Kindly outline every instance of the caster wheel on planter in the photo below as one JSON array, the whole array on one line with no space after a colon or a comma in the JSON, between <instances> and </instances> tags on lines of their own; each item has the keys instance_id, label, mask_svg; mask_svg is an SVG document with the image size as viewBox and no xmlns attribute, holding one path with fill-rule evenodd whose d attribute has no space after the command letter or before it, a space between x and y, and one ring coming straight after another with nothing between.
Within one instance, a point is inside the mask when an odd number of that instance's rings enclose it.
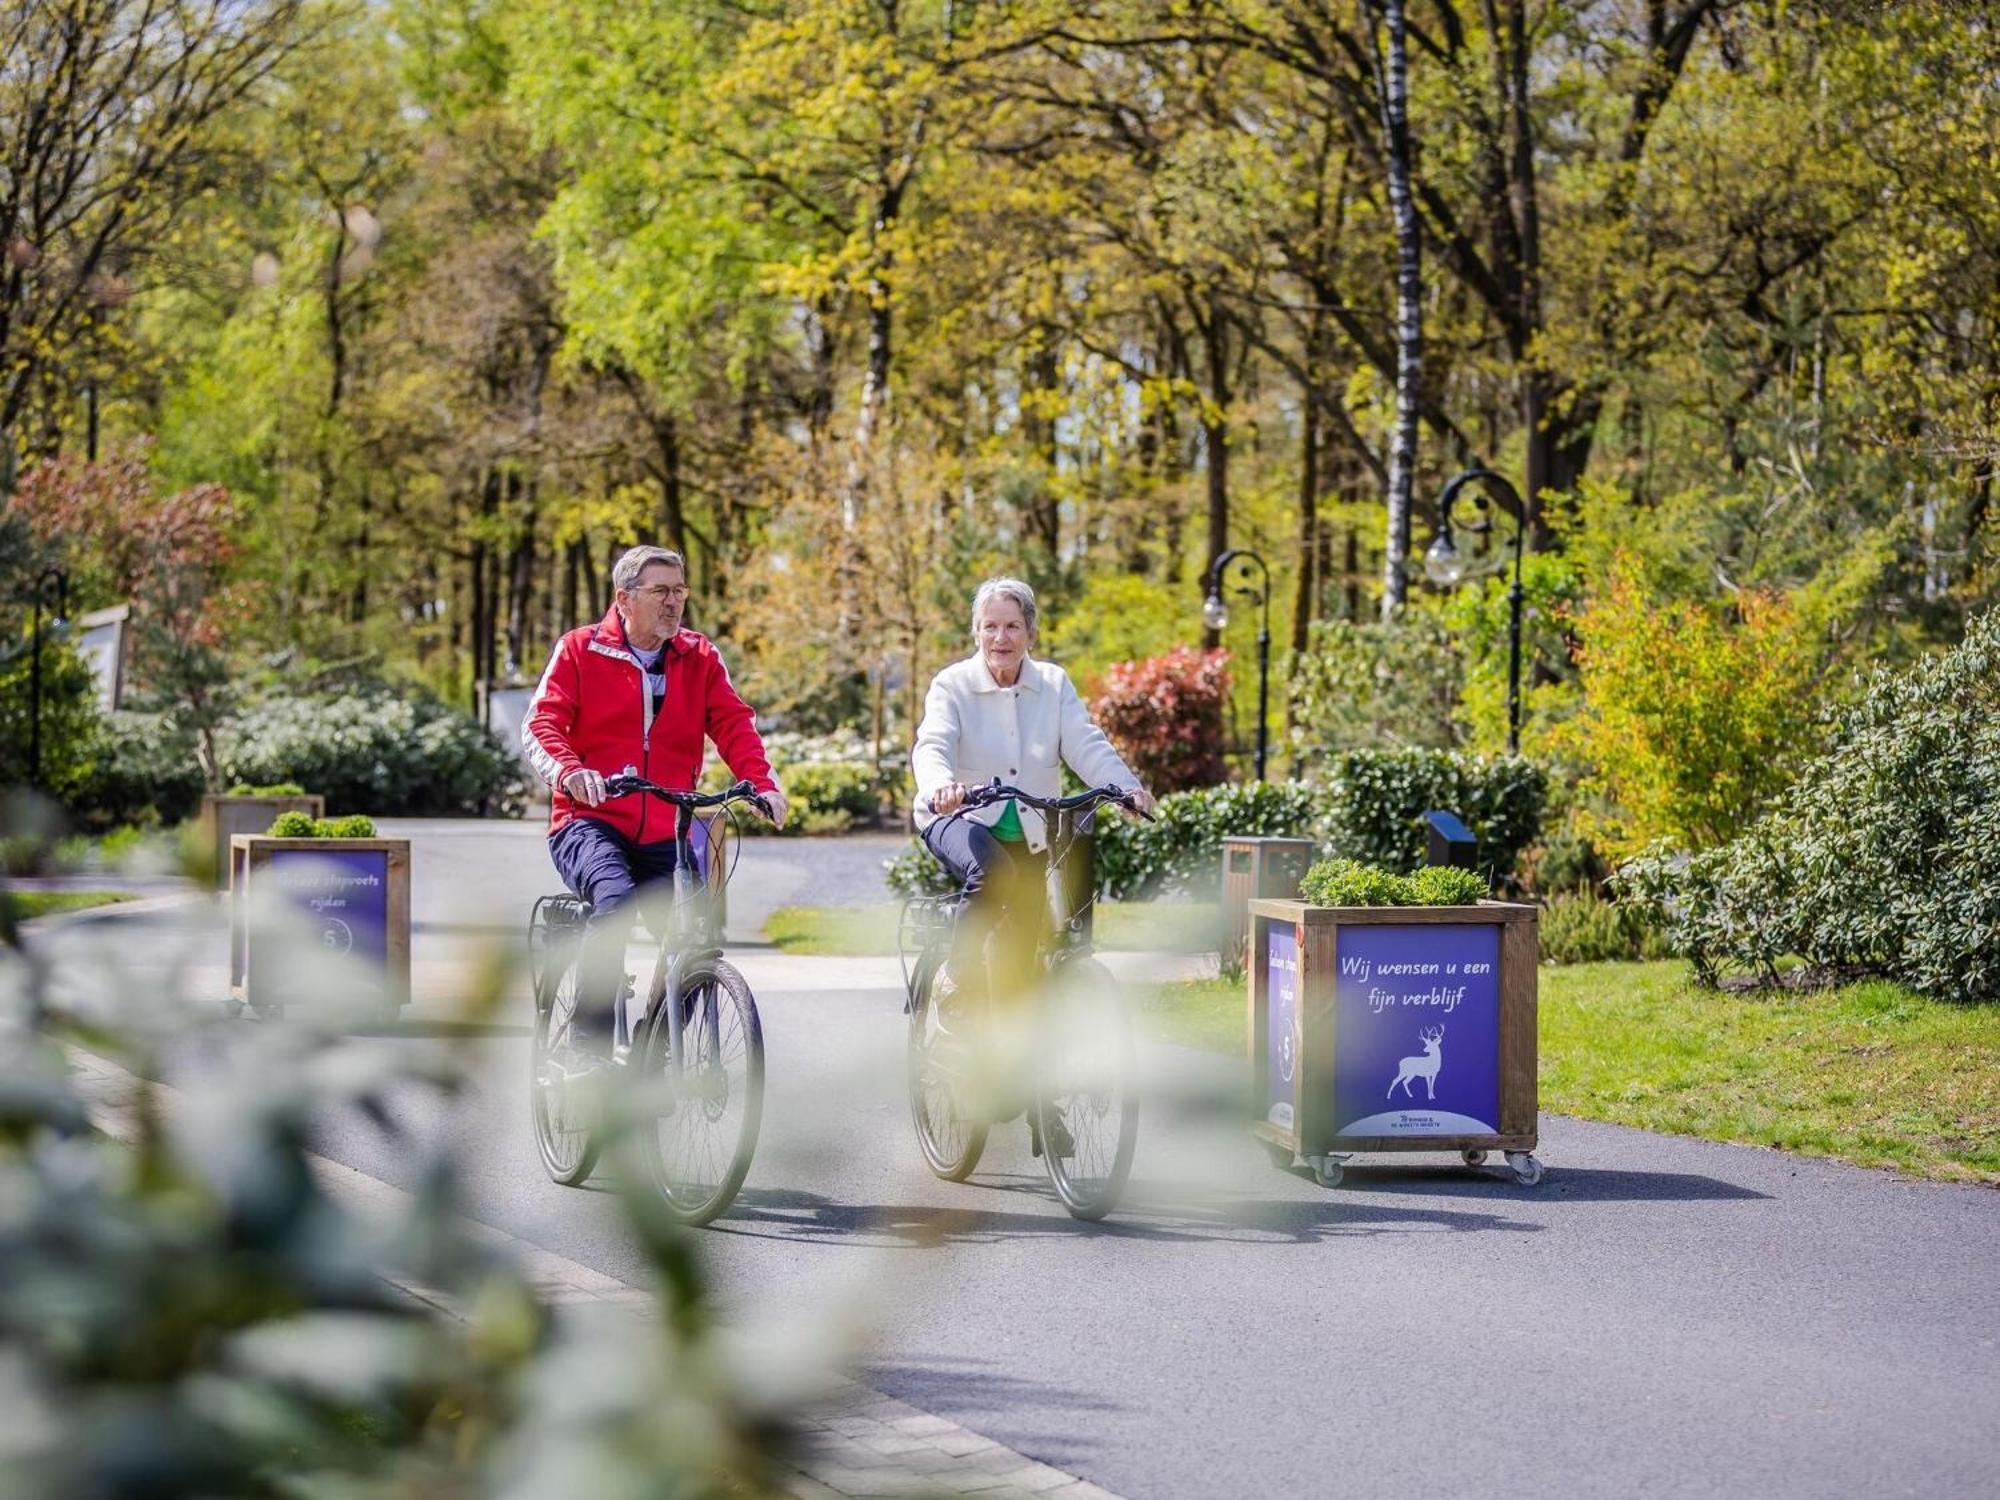
<instances>
[{"instance_id":1,"label":"caster wheel on planter","mask_svg":"<svg viewBox=\"0 0 2000 1500\"><path fill-rule=\"evenodd\" d=\"M1331 1188L1339 1185L1343 1178L1343 1166L1348 1157L1344 1155L1328 1155L1305 1158L1318 1182L1323 1188Z\"/></svg>"},{"instance_id":2,"label":"caster wheel on planter","mask_svg":"<svg viewBox=\"0 0 2000 1500\"><path fill-rule=\"evenodd\" d=\"M1462 1152L1462 1160L1467 1167L1479 1167L1484 1165L1488 1158L1488 1153L1484 1150L1470 1149Z\"/></svg>"},{"instance_id":3,"label":"caster wheel on planter","mask_svg":"<svg viewBox=\"0 0 2000 1500\"><path fill-rule=\"evenodd\" d=\"M1520 1185L1533 1186L1541 1182L1544 1172L1543 1164L1532 1154L1524 1152L1514 1152L1507 1155L1508 1164Z\"/></svg>"}]
</instances>

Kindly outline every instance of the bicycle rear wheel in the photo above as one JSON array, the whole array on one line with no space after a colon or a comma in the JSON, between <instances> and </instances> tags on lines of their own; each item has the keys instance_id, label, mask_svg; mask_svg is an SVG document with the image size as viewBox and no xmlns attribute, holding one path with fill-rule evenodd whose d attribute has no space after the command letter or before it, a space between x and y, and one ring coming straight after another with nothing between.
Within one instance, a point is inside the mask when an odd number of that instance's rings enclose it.
<instances>
[{"instance_id":1,"label":"bicycle rear wheel","mask_svg":"<svg viewBox=\"0 0 2000 1500\"><path fill-rule=\"evenodd\" d=\"M750 988L735 967L720 961L684 974L678 995L664 997L655 1005L638 1054L639 1118L634 1122L643 1158L672 1218L689 1225L706 1224L725 1211L737 1196L751 1163L760 1130L765 1068L761 1023Z\"/></svg>"},{"instance_id":2,"label":"bicycle rear wheel","mask_svg":"<svg viewBox=\"0 0 2000 1500\"><path fill-rule=\"evenodd\" d=\"M1139 1110L1136 1051L1130 1011L1112 975L1100 964L1086 958L1057 972L1042 1008L1037 1043L1038 1076L1035 1105L1044 1165L1056 1194L1073 1216L1087 1220L1101 1219L1116 1207L1128 1180L1136 1144Z\"/></svg>"},{"instance_id":3,"label":"bicycle rear wheel","mask_svg":"<svg viewBox=\"0 0 2000 1500\"><path fill-rule=\"evenodd\" d=\"M591 1121L578 1113L559 1060L568 1043L568 1033L577 1002L578 960L574 943L562 951L549 951L536 986L536 1017L530 1046L530 1084L531 1110L538 1148L546 1170L555 1182L567 1186L580 1184L589 1177L597 1159L599 1142Z\"/></svg>"},{"instance_id":4,"label":"bicycle rear wheel","mask_svg":"<svg viewBox=\"0 0 2000 1500\"><path fill-rule=\"evenodd\" d=\"M987 1138L987 1124L969 1114L964 1105L975 1055L970 1035L939 1016L934 996L937 962L926 963L917 973L911 1006L907 1050L908 1094L919 1146L932 1173L946 1181L962 1181L976 1168Z\"/></svg>"}]
</instances>

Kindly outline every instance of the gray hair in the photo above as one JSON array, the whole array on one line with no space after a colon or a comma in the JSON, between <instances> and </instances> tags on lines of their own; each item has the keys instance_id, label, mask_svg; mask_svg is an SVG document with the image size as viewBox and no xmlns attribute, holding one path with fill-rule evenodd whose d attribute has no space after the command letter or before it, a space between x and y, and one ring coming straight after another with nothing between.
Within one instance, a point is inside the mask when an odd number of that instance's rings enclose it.
<instances>
[{"instance_id":1,"label":"gray hair","mask_svg":"<svg viewBox=\"0 0 2000 1500\"><path fill-rule=\"evenodd\" d=\"M1008 600L1017 605L1023 616L1030 639L1037 637L1038 623L1038 607L1032 588L1023 581L1008 577L995 577L987 580L979 585L973 597L971 612L971 633L977 638L980 613L985 606L998 600Z\"/></svg>"},{"instance_id":2,"label":"gray hair","mask_svg":"<svg viewBox=\"0 0 2000 1500\"><path fill-rule=\"evenodd\" d=\"M686 581L687 571L684 557L677 551L653 545L639 545L629 549L621 555L613 565L611 576L614 589L618 591L631 591L646 567L655 563L668 564L679 569Z\"/></svg>"}]
</instances>

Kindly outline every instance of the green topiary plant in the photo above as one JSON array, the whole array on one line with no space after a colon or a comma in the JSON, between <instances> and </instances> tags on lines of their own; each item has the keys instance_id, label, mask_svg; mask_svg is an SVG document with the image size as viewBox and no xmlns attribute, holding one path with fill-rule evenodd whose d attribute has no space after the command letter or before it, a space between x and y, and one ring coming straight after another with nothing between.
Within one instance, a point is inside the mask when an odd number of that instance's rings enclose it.
<instances>
[{"instance_id":1,"label":"green topiary plant","mask_svg":"<svg viewBox=\"0 0 2000 1500\"><path fill-rule=\"evenodd\" d=\"M309 813L293 810L279 814L267 832L269 837L288 838L312 838L320 836L317 823Z\"/></svg>"},{"instance_id":2,"label":"green topiary plant","mask_svg":"<svg viewBox=\"0 0 2000 1500\"><path fill-rule=\"evenodd\" d=\"M1339 858L1319 862L1309 869L1300 886L1306 900L1319 906L1455 906L1476 904L1490 895L1486 882L1473 871L1450 867L1427 867L1407 876L1349 859Z\"/></svg>"},{"instance_id":3,"label":"green topiary plant","mask_svg":"<svg viewBox=\"0 0 2000 1500\"><path fill-rule=\"evenodd\" d=\"M254 796L258 797L301 796L306 795L304 787L295 782L282 782L264 785L253 785L243 782L237 782L228 789L227 796Z\"/></svg>"},{"instance_id":4,"label":"green topiary plant","mask_svg":"<svg viewBox=\"0 0 2000 1500\"><path fill-rule=\"evenodd\" d=\"M1407 878L1412 904L1430 906L1473 905L1488 898L1490 890L1486 881L1474 871L1455 867L1432 866L1417 870Z\"/></svg>"},{"instance_id":5,"label":"green topiary plant","mask_svg":"<svg viewBox=\"0 0 2000 1500\"><path fill-rule=\"evenodd\" d=\"M376 826L372 818L361 814L352 814L335 819L321 820L316 836L341 839L371 839L377 836Z\"/></svg>"}]
</instances>

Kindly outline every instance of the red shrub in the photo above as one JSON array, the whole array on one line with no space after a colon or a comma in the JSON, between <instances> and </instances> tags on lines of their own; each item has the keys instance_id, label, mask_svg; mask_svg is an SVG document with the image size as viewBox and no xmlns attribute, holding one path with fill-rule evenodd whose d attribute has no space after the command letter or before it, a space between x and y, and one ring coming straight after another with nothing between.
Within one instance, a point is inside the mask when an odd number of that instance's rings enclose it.
<instances>
[{"instance_id":1,"label":"red shrub","mask_svg":"<svg viewBox=\"0 0 2000 1500\"><path fill-rule=\"evenodd\" d=\"M1096 687L1092 707L1095 718L1148 788L1157 794L1215 785L1226 780L1224 714L1228 691L1228 652L1219 650L1207 652L1184 646L1164 655L1109 667Z\"/></svg>"}]
</instances>

